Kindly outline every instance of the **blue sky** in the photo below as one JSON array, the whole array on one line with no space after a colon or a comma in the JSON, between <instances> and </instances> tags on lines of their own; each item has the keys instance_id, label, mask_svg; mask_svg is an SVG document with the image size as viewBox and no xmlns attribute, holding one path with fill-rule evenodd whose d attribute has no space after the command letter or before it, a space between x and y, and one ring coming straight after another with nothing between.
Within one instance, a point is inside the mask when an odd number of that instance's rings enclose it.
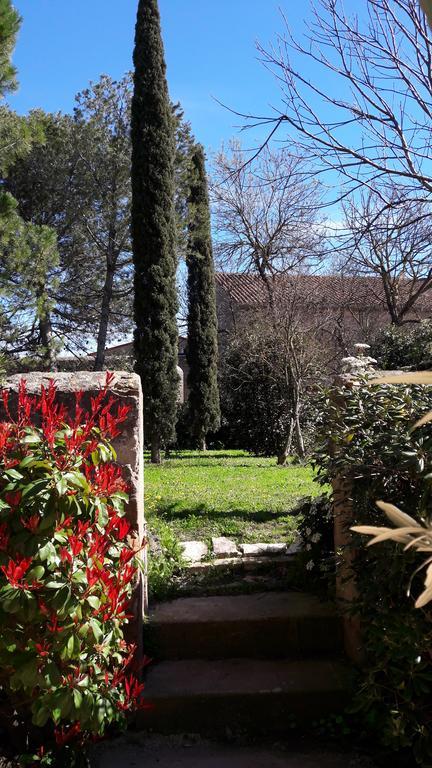
<instances>
[{"instance_id":1,"label":"blue sky","mask_svg":"<svg viewBox=\"0 0 432 768\"><path fill-rule=\"evenodd\" d=\"M216 150L222 142L237 134L239 120L215 102L214 98L240 111L268 111L268 104L279 104L279 91L273 77L258 60L255 45L257 38L265 45L274 41L282 26L278 3L271 0L160 0L160 4L171 97L181 102L197 138L210 150ZM14 0L24 19L15 57L19 72L20 90L8 100L10 105L22 114L35 107L41 107L48 111L70 111L73 107L74 95L103 72L119 78L131 65L134 28L137 0ZM287 0L284 9L295 28L301 25L302 7ZM241 138L247 146L254 144L254 134L249 134Z\"/></svg>"}]
</instances>

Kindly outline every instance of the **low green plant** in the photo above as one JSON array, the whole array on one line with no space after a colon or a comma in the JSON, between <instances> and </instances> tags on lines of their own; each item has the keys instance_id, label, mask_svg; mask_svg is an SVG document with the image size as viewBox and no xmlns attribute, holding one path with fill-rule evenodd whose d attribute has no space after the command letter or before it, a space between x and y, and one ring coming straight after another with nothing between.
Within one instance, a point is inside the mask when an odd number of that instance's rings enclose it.
<instances>
[{"instance_id":1,"label":"low green plant","mask_svg":"<svg viewBox=\"0 0 432 768\"><path fill-rule=\"evenodd\" d=\"M142 704L142 685L134 673L135 647L125 637L130 601L139 577L140 562L134 544L136 536L124 514L128 488L115 461L111 440L118 435L129 410L107 397L112 378L109 374L105 385L87 411L82 405L82 393L77 393L74 414L58 402L53 382L36 397L29 396L21 382L16 415L10 412L8 390L2 391L3 403L8 419L0 424L0 719L10 753L19 765L68 767L82 763L87 743L125 725L127 714Z\"/></svg>"},{"instance_id":2,"label":"low green plant","mask_svg":"<svg viewBox=\"0 0 432 768\"><path fill-rule=\"evenodd\" d=\"M149 556L148 563L148 582L149 594L153 600L163 600L169 598L175 591L175 581L185 563L183 558L181 545L177 537L169 525L163 521L153 519L151 527Z\"/></svg>"}]
</instances>

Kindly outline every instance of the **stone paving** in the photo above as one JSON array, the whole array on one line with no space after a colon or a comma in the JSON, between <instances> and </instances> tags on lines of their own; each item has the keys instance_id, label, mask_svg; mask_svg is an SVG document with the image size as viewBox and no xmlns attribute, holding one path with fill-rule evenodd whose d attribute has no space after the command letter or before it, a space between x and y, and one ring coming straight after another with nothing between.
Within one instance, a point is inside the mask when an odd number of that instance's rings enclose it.
<instances>
[{"instance_id":1,"label":"stone paving","mask_svg":"<svg viewBox=\"0 0 432 768\"><path fill-rule=\"evenodd\" d=\"M328 751L289 750L277 746L273 747L229 745L189 739L182 737L158 737L132 734L117 741L105 745L97 750L93 763L93 768L374 768L369 759L346 753L336 753Z\"/></svg>"}]
</instances>

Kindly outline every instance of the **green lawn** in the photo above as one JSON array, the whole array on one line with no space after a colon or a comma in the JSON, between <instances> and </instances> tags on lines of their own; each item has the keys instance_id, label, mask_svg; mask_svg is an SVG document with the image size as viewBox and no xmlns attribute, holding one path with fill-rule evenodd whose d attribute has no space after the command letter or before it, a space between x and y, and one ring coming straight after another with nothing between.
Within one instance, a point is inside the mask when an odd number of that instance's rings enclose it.
<instances>
[{"instance_id":1,"label":"green lawn","mask_svg":"<svg viewBox=\"0 0 432 768\"><path fill-rule=\"evenodd\" d=\"M291 540L295 533L295 519L289 514L300 497L318 495L319 487L313 481L312 468L296 465L277 467L275 459L257 458L240 451L211 451L204 453L185 451L173 455L159 467L146 462L145 473L146 514L150 524L158 527L156 518L168 524L178 539L208 539L212 536L229 536L246 542Z\"/></svg>"}]
</instances>

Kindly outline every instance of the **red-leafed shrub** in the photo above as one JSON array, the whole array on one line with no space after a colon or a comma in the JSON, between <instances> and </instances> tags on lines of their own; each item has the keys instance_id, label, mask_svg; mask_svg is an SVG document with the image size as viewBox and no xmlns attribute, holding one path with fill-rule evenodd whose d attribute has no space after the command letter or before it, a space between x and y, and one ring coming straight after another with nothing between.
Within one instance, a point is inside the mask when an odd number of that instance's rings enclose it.
<instances>
[{"instance_id":1,"label":"red-leafed shrub","mask_svg":"<svg viewBox=\"0 0 432 768\"><path fill-rule=\"evenodd\" d=\"M124 639L123 629L128 620L129 603L139 575L139 559L133 547L131 527L123 515L128 492L110 442L119 432L129 410L107 396L112 377L108 375L106 385L86 410L82 406L82 393L77 393L74 414L58 403L53 382L36 397L28 396L24 381L20 386L17 415L10 415L7 390L1 393L8 420L0 425L0 722L4 734L0 741L13 746L19 765L76 765L88 740L104 736L112 726L124 726L127 713L142 704L142 685L132 672L135 648Z\"/></svg>"}]
</instances>

